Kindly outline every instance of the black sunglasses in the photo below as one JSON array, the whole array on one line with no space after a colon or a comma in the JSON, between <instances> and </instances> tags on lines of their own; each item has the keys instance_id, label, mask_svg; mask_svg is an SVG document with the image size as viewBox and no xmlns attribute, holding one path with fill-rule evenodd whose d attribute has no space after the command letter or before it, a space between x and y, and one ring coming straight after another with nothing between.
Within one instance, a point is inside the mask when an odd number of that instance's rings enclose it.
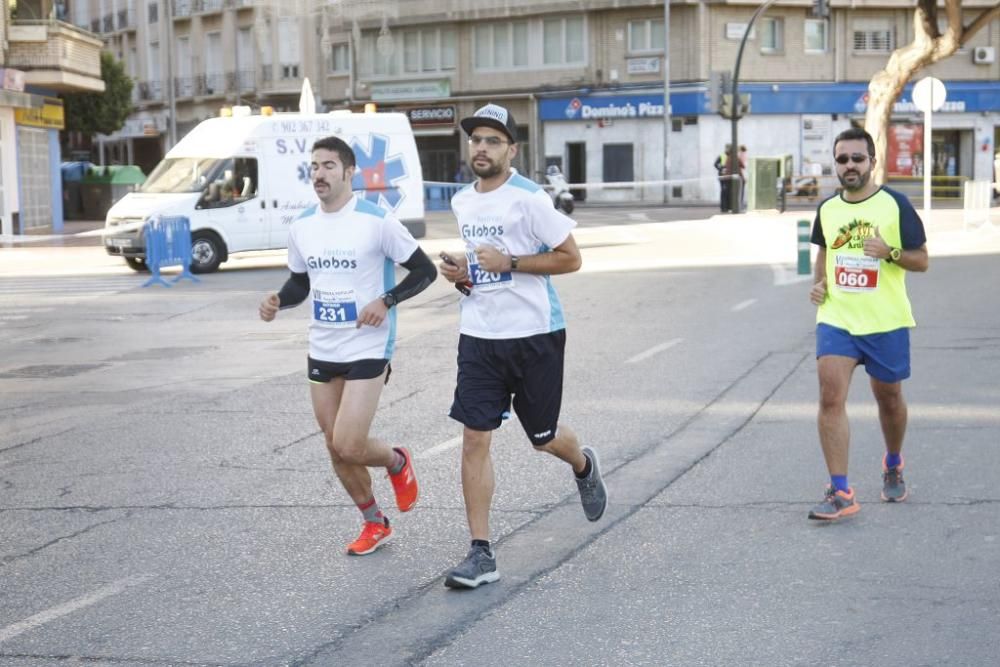
<instances>
[{"instance_id":1,"label":"black sunglasses","mask_svg":"<svg viewBox=\"0 0 1000 667\"><path fill-rule=\"evenodd\" d=\"M838 164L846 164L850 161L857 164L862 163L870 157L870 156L863 154L855 153L849 156L845 154L838 155L835 159Z\"/></svg>"}]
</instances>

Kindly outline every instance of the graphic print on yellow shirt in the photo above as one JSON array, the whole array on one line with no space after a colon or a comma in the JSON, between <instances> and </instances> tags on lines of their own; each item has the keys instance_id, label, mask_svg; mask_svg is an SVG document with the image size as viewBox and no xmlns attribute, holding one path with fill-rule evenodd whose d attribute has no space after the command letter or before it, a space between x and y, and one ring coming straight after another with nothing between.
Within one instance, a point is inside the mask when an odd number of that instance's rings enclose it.
<instances>
[{"instance_id":1,"label":"graphic print on yellow shirt","mask_svg":"<svg viewBox=\"0 0 1000 667\"><path fill-rule=\"evenodd\" d=\"M923 225L912 206L903 195L884 187L862 202L847 202L838 194L819 205L813 229L812 242L826 249L826 264L827 298L817 311L817 321L847 330L854 335L881 333L915 325L905 286L905 270L896 264L878 258L865 256L863 249L865 240L876 236L876 231L890 247L910 249L922 247L926 241Z\"/></svg>"}]
</instances>

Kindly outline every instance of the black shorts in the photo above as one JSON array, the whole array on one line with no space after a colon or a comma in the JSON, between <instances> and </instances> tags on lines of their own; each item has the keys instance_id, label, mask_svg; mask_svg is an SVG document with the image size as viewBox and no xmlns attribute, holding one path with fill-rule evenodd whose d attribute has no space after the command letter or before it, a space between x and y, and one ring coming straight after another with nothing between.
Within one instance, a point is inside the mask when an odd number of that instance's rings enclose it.
<instances>
[{"instance_id":1,"label":"black shorts","mask_svg":"<svg viewBox=\"0 0 1000 667\"><path fill-rule=\"evenodd\" d=\"M512 405L523 428L534 446L543 446L555 437L561 405L566 334L563 330L523 338L495 340L460 335L458 351L458 380L450 416L472 430L491 431L499 427Z\"/></svg>"},{"instance_id":2,"label":"black shorts","mask_svg":"<svg viewBox=\"0 0 1000 667\"><path fill-rule=\"evenodd\" d=\"M337 377L342 377L346 380L363 380L379 377L388 365L389 369L384 379L387 385L391 371L391 366L387 359L365 359L348 362L331 362L313 359L310 355L308 359L308 378L311 382L326 383Z\"/></svg>"}]
</instances>

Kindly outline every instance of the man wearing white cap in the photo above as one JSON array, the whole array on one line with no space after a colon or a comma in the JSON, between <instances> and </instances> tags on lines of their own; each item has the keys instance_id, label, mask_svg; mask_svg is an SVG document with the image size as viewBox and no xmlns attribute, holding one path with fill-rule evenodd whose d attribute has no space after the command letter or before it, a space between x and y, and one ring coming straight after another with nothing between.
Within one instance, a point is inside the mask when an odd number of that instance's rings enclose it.
<instances>
[{"instance_id":1,"label":"man wearing white cap","mask_svg":"<svg viewBox=\"0 0 1000 667\"><path fill-rule=\"evenodd\" d=\"M564 312L549 276L577 271L582 261L572 233L575 222L554 208L551 199L538 184L519 175L510 165L517 152L517 125L507 109L490 103L460 122L469 137L470 165L478 180L456 193L451 202L466 247L464 253L442 253L441 274L462 288L461 315L457 386L449 416L463 424L462 485L472 542L467 558L447 574L445 585L452 588L471 588L498 580L495 555L489 540L489 514L494 488L494 476L490 452L491 436L512 407L533 446L571 464L587 520L600 520L608 503L597 453L590 447L581 448L574 432L560 421L565 335Z\"/></svg>"}]
</instances>

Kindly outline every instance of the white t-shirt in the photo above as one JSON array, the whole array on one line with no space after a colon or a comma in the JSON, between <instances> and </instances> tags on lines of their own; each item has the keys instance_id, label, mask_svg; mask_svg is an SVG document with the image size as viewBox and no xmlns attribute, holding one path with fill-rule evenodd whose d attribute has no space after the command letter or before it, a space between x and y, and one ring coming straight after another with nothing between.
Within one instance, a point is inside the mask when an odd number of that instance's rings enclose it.
<instances>
[{"instance_id":1,"label":"white t-shirt","mask_svg":"<svg viewBox=\"0 0 1000 667\"><path fill-rule=\"evenodd\" d=\"M460 235L465 243L470 277L473 283L471 294L462 298L460 333L480 338L495 339L521 338L564 329L565 325L561 304L549 276L519 272L489 273L479 270L472 249L481 244L493 245L508 255L520 256L537 254L551 250L566 241L576 224L572 219L555 209L550 197L541 186L518 174L512 169L512 175L502 186L488 193L479 193L472 184L453 195L451 205L457 219Z\"/></svg>"},{"instance_id":2,"label":"white t-shirt","mask_svg":"<svg viewBox=\"0 0 1000 667\"><path fill-rule=\"evenodd\" d=\"M312 313L309 335L309 354L314 359L332 362L346 362L364 359L390 359L394 348L396 321L395 309L390 309L388 317L379 327L364 326L356 328L358 314L367 305L395 285L395 264L407 261L419 246L410 233L397 219L378 207L354 196L338 212L324 213L318 206L308 209L290 226L288 242L288 266L292 272L309 274L310 294L306 302Z\"/></svg>"}]
</instances>

